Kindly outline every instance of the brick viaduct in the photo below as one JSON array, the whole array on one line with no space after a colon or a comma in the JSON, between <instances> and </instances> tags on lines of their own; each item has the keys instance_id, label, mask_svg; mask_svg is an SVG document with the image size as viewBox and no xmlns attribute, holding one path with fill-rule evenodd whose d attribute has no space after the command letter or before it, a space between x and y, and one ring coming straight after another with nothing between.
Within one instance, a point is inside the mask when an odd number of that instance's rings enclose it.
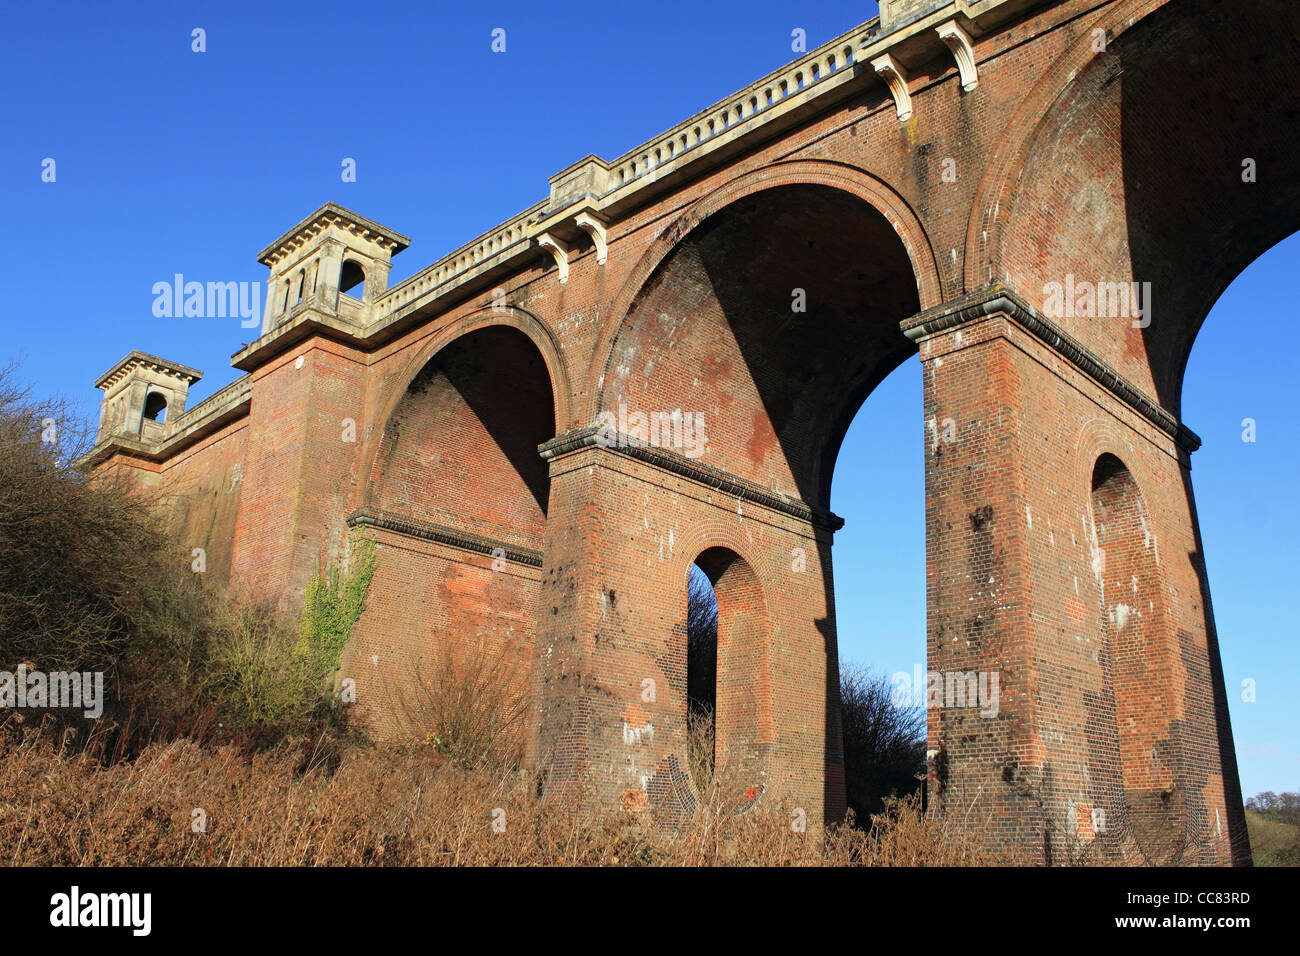
<instances>
[{"instance_id":1,"label":"brick viaduct","mask_svg":"<svg viewBox=\"0 0 1300 956\"><path fill-rule=\"evenodd\" d=\"M187 412L184 395L199 372L137 351L105 375L100 438L85 465L125 476L164 498L184 539L206 549L209 576L292 608L312 574L345 558L349 527L378 542L379 567L343 667L373 721L391 725L410 675L437 645L506 655L528 671L527 756L553 789L580 786L608 801L672 816L697 798L684 772L685 580L696 561L714 581L718 603L718 740L768 792L817 821L839 817L845 805L838 699L830 483L839 444L861 403L890 371L919 351L925 386L917 449L925 453L928 667L937 672L998 672L1002 700L996 718L946 699L928 712L932 809L1050 863L1093 849L1117 863L1249 863L1241 797L1190 476L1197 437L1179 420L1182 373L1198 328L1221 291L1261 252L1300 227L1296 70L1300 7L1287 0L883 0L881 15L610 163L591 155L550 178L550 197L390 289L389 264L408 238L330 203L267 246L268 304L260 337L232 357L244 376Z\"/></svg>"}]
</instances>

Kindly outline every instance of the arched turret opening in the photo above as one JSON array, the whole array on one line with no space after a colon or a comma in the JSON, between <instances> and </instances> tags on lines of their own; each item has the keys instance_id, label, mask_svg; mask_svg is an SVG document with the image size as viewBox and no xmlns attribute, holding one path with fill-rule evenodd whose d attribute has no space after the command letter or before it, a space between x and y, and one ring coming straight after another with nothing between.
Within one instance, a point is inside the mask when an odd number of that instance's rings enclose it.
<instances>
[{"instance_id":1,"label":"arched turret opening","mask_svg":"<svg viewBox=\"0 0 1300 956\"><path fill-rule=\"evenodd\" d=\"M354 260L348 259L343 262L340 273L339 284L339 291L364 302L366 276L363 267Z\"/></svg>"},{"instance_id":2,"label":"arched turret opening","mask_svg":"<svg viewBox=\"0 0 1300 956\"><path fill-rule=\"evenodd\" d=\"M144 420L157 422L161 424L165 423L167 411L167 399L165 395L157 391L148 393L145 402L143 416Z\"/></svg>"}]
</instances>

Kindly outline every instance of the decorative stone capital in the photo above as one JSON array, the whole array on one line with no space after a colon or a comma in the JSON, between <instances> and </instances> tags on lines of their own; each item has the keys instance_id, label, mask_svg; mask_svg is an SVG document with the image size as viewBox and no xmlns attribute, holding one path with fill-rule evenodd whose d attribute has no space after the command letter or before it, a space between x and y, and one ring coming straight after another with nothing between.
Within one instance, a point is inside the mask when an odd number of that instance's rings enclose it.
<instances>
[{"instance_id":1,"label":"decorative stone capital","mask_svg":"<svg viewBox=\"0 0 1300 956\"><path fill-rule=\"evenodd\" d=\"M886 30L893 30L913 22L945 6L950 0L879 0L879 15L882 27Z\"/></svg>"},{"instance_id":2,"label":"decorative stone capital","mask_svg":"<svg viewBox=\"0 0 1300 956\"><path fill-rule=\"evenodd\" d=\"M550 198L548 210L553 214L584 200L592 201L604 194L608 189L609 169L607 162L593 155L578 161L550 178Z\"/></svg>"},{"instance_id":3,"label":"decorative stone capital","mask_svg":"<svg viewBox=\"0 0 1300 956\"><path fill-rule=\"evenodd\" d=\"M978 83L977 67L970 37L954 18L936 28L936 32L953 54L959 70L963 89L968 92L973 91Z\"/></svg>"},{"instance_id":4,"label":"decorative stone capital","mask_svg":"<svg viewBox=\"0 0 1300 956\"><path fill-rule=\"evenodd\" d=\"M173 420L184 411L189 386L203 377L200 371L134 349L94 383L105 393L101 403L97 444L108 438L122 438L141 447L152 447L165 438L170 427L163 419Z\"/></svg>"},{"instance_id":5,"label":"decorative stone capital","mask_svg":"<svg viewBox=\"0 0 1300 956\"><path fill-rule=\"evenodd\" d=\"M274 275L283 261L294 258L298 250L313 245L319 245L322 238L334 238L345 236L351 239L347 244L359 246L373 252L375 257L387 260L409 246L409 238L345 208L331 202L325 204L274 241L258 254L257 261L270 267Z\"/></svg>"},{"instance_id":6,"label":"decorative stone capital","mask_svg":"<svg viewBox=\"0 0 1300 956\"><path fill-rule=\"evenodd\" d=\"M887 53L871 61L872 69L885 80L896 104L899 122L906 122L911 118L913 110L905 71L891 54Z\"/></svg>"}]
</instances>

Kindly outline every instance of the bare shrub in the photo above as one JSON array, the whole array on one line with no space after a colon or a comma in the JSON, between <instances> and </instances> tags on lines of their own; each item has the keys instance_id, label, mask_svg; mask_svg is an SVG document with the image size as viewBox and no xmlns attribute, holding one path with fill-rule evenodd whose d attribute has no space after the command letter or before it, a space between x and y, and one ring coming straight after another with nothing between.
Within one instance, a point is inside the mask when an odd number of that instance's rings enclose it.
<instances>
[{"instance_id":1,"label":"bare shrub","mask_svg":"<svg viewBox=\"0 0 1300 956\"><path fill-rule=\"evenodd\" d=\"M903 797L886 798L884 811L872 817L869 828L866 832L847 826L832 829L828 835L827 858L840 864L891 867L1024 865L1027 861L1015 850L992 851L981 838L979 828L971 828L946 817L928 813L922 807L920 793L913 793Z\"/></svg>"},{"instance_id":2,"label":"bare shrub","mask_svg":"<svg viewBox=\"0 0 1300 956\"><path fill-rule=\"evenodd\" d=\"M107 697L103 727L117 728L119 753L132 752L148 741L201 730L236 737L304 732L323 715L333 715L325 690L306 682L293 656L298 637L292 624L263 608L236 605L190 570L189 553L169 533L154 501L111 475L86 476L73 467L76 458L90 447L94 433L62 402L34 400L11 369L0 370L0 556L0 669L14 669L21 661L43 671L103 671Z\"/></svg>"},{"instance_id":3,"label":"bare shrub","mask_svg":"<svg viewBox=\"0 0 1300 956\"><path fill-rule=\"evenodd\" d=\"M697 790L703 793L708 790L713 780L715 768L716 727L713 708L705 706L688 707L687 720L687 759L689 772Z\"/></svg>"},{"instance_id":4,"label":"bare shrub","mask_svg":"<svg viewBox=\"0 0 1300 956\"><path fill-rule=\"evenodd\" d=\"M0 371L0 552L0 659L12 664L26 659L47 670L112 670L140 631L137 623L149 603L147 583L157 578L165 545L160 528L146 505L109 479L90 481L73 468L72 462L88 445L88 430L63 402L35 400L17 381L13 367Z\"/></svg>"},{"instance_id":5,"label":"bare shrub","mask_svg":"<svg viewBox=\"0 0 1300 956\"><path fill-rule=\"evenodd\" d=\"M522 758L523 723L527 703L523 694L525 669L511 645L494 645L482 638L457 653L449 641L440 641L429 656L415 663L410 686L398 688L398 722L404 734L469 769L488 764L516 768Z\"/></svg>"}]
</instances>

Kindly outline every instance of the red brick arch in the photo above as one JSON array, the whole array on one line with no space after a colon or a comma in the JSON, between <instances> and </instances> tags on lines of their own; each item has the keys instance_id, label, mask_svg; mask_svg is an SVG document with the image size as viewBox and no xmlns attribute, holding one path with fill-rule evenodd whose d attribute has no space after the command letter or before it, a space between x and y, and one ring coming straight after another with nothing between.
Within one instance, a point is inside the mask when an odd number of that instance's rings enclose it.
<instances>
[{"instance_id":1,"label":"red brick arch","mask_svg":"<svg viewBox=\"0 0 1300 956\"><path fill-rule=\"evenodd\" d=\"M1111 39L1119 36L1143 18L1167 4L1170 0L1121 0L1116 4L1099 8L1091 18L1084 21L1079 38L1064 56L1060 56L1024 99L1014 115L1000 146L988 164L972 205L965 245L965 291L974 291L988 284L990 267L993 281L999 280L1004 230L1012 209L1003 207L1012 199L1028 154L1054 105L1069 90L1078 74L1094 62L1092 29L1103 25Z\"/></svg>"},{"instance_id":2,"label":"red brick arch","mask_svg":"<svg viewBox=\"0 0 1300 956\"><path fill-rule=\"evenodd\" d=\"M756 778L767 768L765 753L777 744L774 661L777 635L768 605L775 577L769 561L729 522L707 521L683 535L673 573L680 586L681 609L685 610L689 569L702 558L730 557L728 565L718 578L706 568L718 603L715 728L720 759L726 750L733 771Z\"/></svg>"},{"instance_id":3,"label":"red brick arch","mask_svg":"<svg viewBox=\"0 0 1300 956\"><path fill-rule=\"evenodd\" d=\"M1071 468L1072 481L1070 488L1085 500L1090 493L1091 483L1096 462L1103 454L1110 454L1127 463L1131 469L1137 458L1136 445L1146 446L1148 439L1125 428L1113 416L1098 414L1096 417L1086 420L1077 431L1073 445Z\"/></svg>"},{"instance_id":4,"label":"red brick arch","mask_svg":"<svg viewBox=\"0 0 1300 956\"><path fill-rule=\"evenodd\" d=\"M588 420L593 420L603 406L604 384L618 340L641 289L661 263L669 257L680 242L709 217L742 198L784 185L818 185L839 189L866 202L889 221L900 238L916 276L922 309L942 304L943 296L939 272L932 244L920 220L907 202L883 181L856 167L824 160L799 160L779 163L739 176L693 203L668 223L643 255L613 301L595 349L586 387Z\"/></svg>"},{"instance_id":5,"label":"red brick arch","mask_svg":"<svg viewBox=\"0 0 1300 956\"><path fill-rule=\"evenodd\" d=\"M414 352L384 399L381 414L374 420L377 426L368 437L361 468L362 488L358 500L362 508L373 506L374 474L383 440L391 421L411 383L419 373L436 355L453 342L470 333L493 326L513 327L525 334L536 347L544 360L551 383L557 434L572 422L572 395L568 370L559 344L546 324L529 312L510 306L503 310L486 307L464 316L428 337Z\"/></svg>"}]
</instances>

